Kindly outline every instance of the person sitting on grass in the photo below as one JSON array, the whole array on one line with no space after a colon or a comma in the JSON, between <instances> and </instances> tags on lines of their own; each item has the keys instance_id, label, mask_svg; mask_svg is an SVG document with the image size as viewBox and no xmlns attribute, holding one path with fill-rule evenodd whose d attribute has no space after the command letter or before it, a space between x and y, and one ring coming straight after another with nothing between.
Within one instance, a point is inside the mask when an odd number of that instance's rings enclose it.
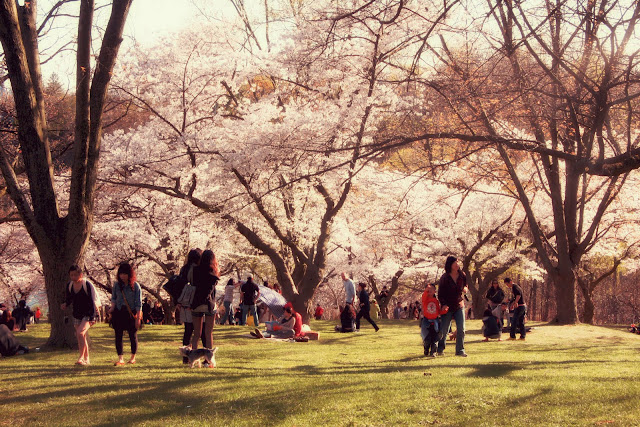
<instances>
[{"instance_id":1,"label":"person sitting on grass","mask_svg":"<svg viewBox=\"0 0 640 427\"><path fill-rule=\"evenodd\" d=\"M0 310L2 313L0 316L0 325L5 324L11 332L15 330L15 319L12 317L11 312L4 304L0 304Z\"/></svg>"},{"instance_id":2,"label":"person sitting on grass","mask_svg":"<svg viewBox=\"0 0 640 427\"><path fill-rule=\"evenodd\" d=\"M29 348L20 345L18 341L13 334L5 324L0 324L0 354L3 357L9 357L15 355L19 355L24 354L29 352Z\"/></svg>"},{"instance_id":3,"label":"person sitting on grass","mask_svg":"<svg viewBox=\"0 0 640 427\"><path fill-rule=\"evenodd\" d=\"M502 329L499 317L495 315L494 311L493 311L488 308L484 310L483 317L482 321L483 321L482 331L485 338L483 341L487 342L490 339L496 339L501 342ZM501 306L497 306L496 309L500 309Z\"/></svg>"},{"instance_id":4,"label":"person sitting on grass","mask_svg":"<svg viewBox=\"0 0 640 427\"><path fill-rule=\"evenodd\" d=\"M267 330L263 333L257 328L252 332L249 333L256 338L291 338L295 336L295 332L294 328L296 321L293 308L285 305L284 314L277 322L267 322L266 324Z\"/></svg>"},{"instance_id":5,"label":"person sitting on grass","mask_svg":"<svg viewBox=\"0 0 640 427\"><path fill-rule=\"evenodd\" d=\"M356 315L355 310L352 304L346 304L343 308L340 315L341 325L337 325L335 328L335 331L344 333L349 332L355 332L355 319Z\"/></svg>"}]
</instances>

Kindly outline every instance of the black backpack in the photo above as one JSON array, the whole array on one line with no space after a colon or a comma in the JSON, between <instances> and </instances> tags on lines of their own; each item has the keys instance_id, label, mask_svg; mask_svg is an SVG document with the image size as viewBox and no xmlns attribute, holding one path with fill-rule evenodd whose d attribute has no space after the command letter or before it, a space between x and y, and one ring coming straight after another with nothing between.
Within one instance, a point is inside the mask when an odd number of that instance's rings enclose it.
<instances>
[{"instance_id":1,"label":"black backpack","mask_svg":"<svg viewBox=\"0 0 640 427\"><path fill-rule=\"evenodd\" d=\"M162 287L170 296L175 303L179 298L183 289L187 282L186 278L179 275L172 275L169 279Z\"/></svg>"}]
</instances>

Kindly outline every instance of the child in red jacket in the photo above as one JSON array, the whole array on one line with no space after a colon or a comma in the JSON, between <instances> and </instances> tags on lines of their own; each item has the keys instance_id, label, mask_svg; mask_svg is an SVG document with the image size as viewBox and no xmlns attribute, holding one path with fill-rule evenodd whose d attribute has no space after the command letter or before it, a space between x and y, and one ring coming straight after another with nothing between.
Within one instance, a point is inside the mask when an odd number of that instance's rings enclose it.
<instances>
[{"instance_id":1,"label":"child in red jacket","mask_svg":"<svg viewBox=\"0 0 640 427\"><path fill-rule=\"evenodd\" d=\"M435 295L435 285L432 283L428 283L422 297L423 317L421 321L421 337L423 341L424 351L424 356L436 357L437 345L442 333L440 325L440 315L445 313L449 310L441 310L439 301Z\"/></svg>"}]
</instances>

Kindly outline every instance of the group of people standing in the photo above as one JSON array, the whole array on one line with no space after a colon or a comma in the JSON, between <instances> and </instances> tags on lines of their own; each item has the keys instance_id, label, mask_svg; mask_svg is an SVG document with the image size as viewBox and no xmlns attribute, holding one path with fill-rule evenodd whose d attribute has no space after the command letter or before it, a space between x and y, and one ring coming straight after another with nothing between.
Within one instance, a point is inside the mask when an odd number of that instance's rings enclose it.
<instances>
[{"instance_id":1,"label":"group of people standing","mask_svg":"<svg viewBox=\"0 0 640 427\"><path fill-rule=\"evenodd\" d=\"M422 296L423 316L421 323L421 335L423 342L425 356L434 357L443 355L446 345L446 337L454 320L456 324L455 340L456 340L455 355L463 357L467 356L464 346L465 332L465 307L464 296L468 291L466 275L460 270L457 260L454 256L449 256L445 263L445 272L441 277L438 284L437 297L435 284L428 284ZM516 331L520 330L520 339L524 340L526 336L525 322L526 306L522 289L509 278L505 278L504 282L512 292L512 297L508 303L505 299L505 292L498 286L498 281L494 280L486 295L487 303L487 309L484 313L496 318L489 328L486 315L483 320L485 341L491 338L499 338L502 326L502 317L507 307L513 311L510 333L510 339L516 340Z\"/></svg>"},{"instance_id":2,"label":"group of people standing","mask_svg":"<svg viewBox=\"0 0 640 427\"><path fill-rule=\"evenodd\" d=\"M219 279L219 268L217 260L213 252L209 250L202 251L194 250L189 253L187 264L181 270L180 274L184 274L189 280L183 291L179 303L184 304L184 317L185 331L182 343L189 344L195 349L198 345L198 340L202 337L204 347L211 348L213 343L212 331L215 312L215 286ZM125 330L130 338L131 354L127 364L135 364L138 347L137 331L142 327L142 294L140 285L136 282L136 271L130 263L120 263L117 272L117 279L113 286L109 311L115 335L115 345L118 359L113 365L120 366L125 364L124 358L123 339ZM86 365L90 363L87 341L88 329L97 321L99 302L94 285L84 278L80 266L74 265L69 268L70 281L66 289L65 301L60 308L65 311L68 305L73 305L73 320L80 353L76 365Z\"/></svg>"},{"instance_id":3,"label":"group of people standing","mask_svg":"<svg viewBox=\"0 0 640 427\"><path fill-rule=\"evenodd\" d=\"M193 249L189 252L186 263L181 269L179 275L185 283L176 302L184 325L183 344L196 351L199 340L206 349L213 349L213 326L217 309L215 288L220 276L218 261L212 250ZM464 346L465 334L465 308L464 296L468 290L466 277L460 269L456 257L450 256L445 261L445 272L440 278L436 294L435 284L428 284L422 297L421 335L426 356L435 357L444 353L447 334L451 327L452 321L456 323L456 338L455 355L467 357ZM142 308L141 287L136 281L136 271L130 263L123 263L118 266L117 280L113 287L109 311L115 335L115 346L118 357L115 366L124 365L123 334L127 331L131 346L131 357L127 363L135 364L138 345L137 332L142 323ZM73 304L73 320L79 347L78 365L90 364L87 336L88 331L98 318L99 301L93 284L84 278L80 266L74 265L69 268L70 281L66 289L65 301L61 306L62 311ZM341 324L335 328L340 332L359 332L362 317L371 324L376 332L380 329L370 315L371 304L365 283L359 283L356 292L356 286L346 274L341 273L346 296L345 305L340 314ZM526 310L522 289L508 278L503 281L512 291L513 297L509 303L505 302L504 292L495 280L487 293L487 312L501 321L501 315L496 316L506 305L513 311L510 339L515 339L516 330L520 329L521 339L525 339L526 333L524 322ZM232 305L235 288L239 286L242 296L242 309L241 324L245 324L249 313L253 316L255 326L259 325L256 305L261 291L250 275L245 282L241 284L231 279L226 283L223 302L225 311L220 323L233 322ZM295 318L297 314L290 305L285 307L285 313L282 319L267 325L267 332L274 336L282 335L285 329L287 335L297 335L294 326L302 323ZM485 328L485 338L494 338L498 332L493 329ZM356 296L359 305L356 311Z\"/></svg>"},{"instance_id":4,"label":"group of people standing","mask_svg":"<svg viewBox=\"0 0 640 427\"><path fill-rule=\"evenodd\" d=\"M504 291L499 286L498 280L493 280L486 294L487 306L483 314L483 333L486 342L490 339L496 339L501 340L501 337L505 316L509 315L510 323L510 340L516 340L516 332L520 331L520 340L526 340L526 328L525 324L526 310L526 304L524 298L524 294L521 287L513 282L510 278L505 278L504 283L510 290L512 294L511 299L506 299Z\"/></svg>"}]
</instances>

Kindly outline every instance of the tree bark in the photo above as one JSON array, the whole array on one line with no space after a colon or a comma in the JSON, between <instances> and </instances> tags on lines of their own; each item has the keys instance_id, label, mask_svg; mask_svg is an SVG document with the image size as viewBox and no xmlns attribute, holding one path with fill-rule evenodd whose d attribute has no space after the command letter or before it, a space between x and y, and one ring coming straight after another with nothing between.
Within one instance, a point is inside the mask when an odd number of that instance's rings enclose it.
<instances>
[{"instance_id":1,"label":"tree bark","mask_svg":"<svg viewBox=\"0 0 640 427\"><path fill-rule=\"evenodd\" d=\"M82 264L93 222L93 203L101 134L101 119L106 93L120 45L125 21L132 0L114 0L89 97L91 26L94 11L92 0L81 1L78 29L78 89L74 159L72 163L68 212L66 216L61 216L53 180L53 166L47 134L46 114L44 106L35 20L35 1L18 6L16 0L0 0L0 35L18 120L18 140L29 186L29 198L22 192L20 179L4 151L0 149L0 166L9 194L19 213L22 221L37 248L42 263L50 312L51 330L48 345L58 347L77 347L70 311L64 312L59 308L64 298L65 287L69 281L68 269L71 264Z\"/></svg>"},{"instance_id":2,"label":"tree bark","mask_svg":"<svg viewBox=\"0 0 640 427\"><path fill-rule=\"evenodd\" d=\"M550 277L554 284L555 292L556 312L555 321L559 324L575 324L579 323L576 295L576 279L572 271L567 269L564 269Z\"/></svg>"}]
</instances>

